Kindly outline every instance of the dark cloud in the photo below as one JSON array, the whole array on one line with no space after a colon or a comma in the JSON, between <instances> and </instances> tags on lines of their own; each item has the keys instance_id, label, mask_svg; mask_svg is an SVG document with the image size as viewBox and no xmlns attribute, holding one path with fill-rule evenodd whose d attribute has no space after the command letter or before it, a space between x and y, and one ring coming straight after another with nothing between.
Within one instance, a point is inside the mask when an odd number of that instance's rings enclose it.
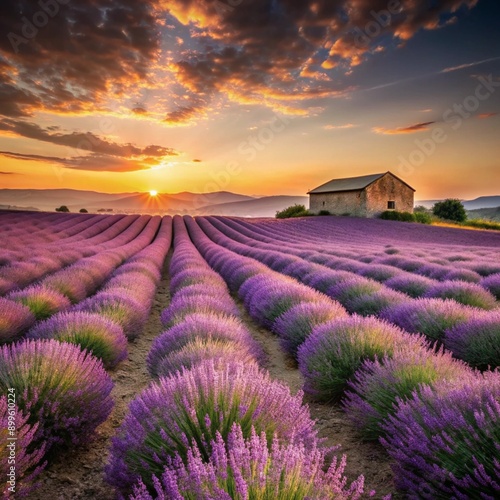
<instances>
[{"instance_id":1,"label":"dark cloud","mask_svg":"<svg viewBox=\"0 0 500 500\"><path fill-rule=\"evenodd\" d=\"M203 161L200 159L193 159L192 161L196 163L199 163Z\"/></svg>"},{"instance_id":2,"label":"dark cloud","mask_svg":"<svg viewBox=\"0 0 500 500\"><path fill-rule=\"evenodd\" d=\"M0 171L0 175L22 175L14 172Z\"/></svg>"},{"instance_id":3,"label":"dark cloud","mask_svg":"<svg viewBox=\"0 0 500 500\"><path fill-rule=\"evenodd\" d=\"M350 89L344 77L351 69L388 44L405 42L421 29L436 29L453 21L459 13L473 7L478 0L355 0L240 0L175 0L156 2L152 0L80 0L61 5L55 0L41 3L55 6L52 12L44 13L39 2L34 0L2 0L0 9L0 114L15 118L32 116L39 111L66 113L85 113L105 110L113 99L128 99L159 74L158 89L165 80L177 88L165 86L170 93L169 108L162 110L162 120L172 124L188 122L205 115L216 94L240 103L260 103L288 113L303 111L303 101L340 95ZM127 108L137 115L156 116L160 114L149 102L147 109L142 101ZM394 14L387 14L390 5Z\"/></svg>"},{"instance_id":4,"label":"dark cloud","mask_svg":"<svg viewBox=\"0 0 500 500\"><path fill-rule=\"evenodd\" d=\"M436 123L434 120L429 122L425 122L416 124L409 126L399 128L391 129L380 127L376 127L373 129L376 133L388 135L405 134L419 132L423 131L428 130L430 125Z\"/></svg>"},{"instance_id":5,"label":"dark cloud","mask_svg":"<svg viewBox=\"0 0 500 500\"><path fill-rule=\"evenodd\" d=\"M36 124L21 120L16 120L8 118L0 119L0 130L23 137L50 143L61 146L67 146L79 151L89 151L97 154L128 158L146 156L162 157L167 156L174 156L178 154L174 149L155 145L150 145L142 148L129 143L125 144L121 144L109 141L91 132L84 133L76 132L65 132L55 126L43 128Z\"/></svg>"},{"instance_id":6,"label":"dark cloud","mask_svg":"<svg viewBox=\"0 0 500 500\"><path fill-rule=\"evenodd\" d=\"M111 157L105 155L93 154L86 156L80 156L68 158L19 153L7 151L0 151L0 155L12 159L30 161L37 161L45 163L55 164L67 168L79 170L117 172L128 172L142 170L150 167L139 161L122 158Z\"/></svg>"},{"instance_id":7,"label":"dark cloud","mask_svg":"<svg viewBox=\"0 0 500 500\"><path fill-rule=\"evenodd\" d=\"M151 62L155 60L159 46L159 36L151 2L139 2L132 0L89 0L67 3L63 5L56 1L39 2L34 0L3 0L0 5L0 58L3 62L0 84L0 110L8 116L25 116L33 113L33 105L38 110L80 111L102 107L107 97L122 95L131 86L148 77ZM17 95L8 85L14 76L16 81ZM43 10L41 4L52 6Z\"/></svg>"},{"instance_id":8,"label":"dark cloud","mask_svg":"<svg viewBox=\"0 0 500 500\"><path fill-rule=\"evenodd\" d=\"M352 0L320 0L299 2L295 0L254 0L250 2L214 2L194 0L173 0L166 4L170 14L183 24L191 26L190 39L195 35L205 42L203 47L185 51L180 58L171 61L170 67L187 93L193 93L208 106L211 96L221 92L231 99L243 103L263 103L288 112L302 100L339 95L348 88L342 77L371 54L383 50L381 44L395 40L402 44L421 29L435 29L448 24L463 10L474 7L478 0L443 0L430 6L428 0L357 0L354 6ZM176 122L193 120L197 112L184 103L171 113L167 119Z\"/></svg>"}]
</instances>

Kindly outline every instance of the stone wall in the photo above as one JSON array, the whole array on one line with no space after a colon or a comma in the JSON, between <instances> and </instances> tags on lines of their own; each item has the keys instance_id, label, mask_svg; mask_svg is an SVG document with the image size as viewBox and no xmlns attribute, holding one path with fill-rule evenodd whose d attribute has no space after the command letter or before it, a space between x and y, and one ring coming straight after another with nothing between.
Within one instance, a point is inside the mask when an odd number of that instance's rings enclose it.
<instances>
[{"instance_id":1,"label":"stone wall","mask_svg":"<svg viewBox=\"0 0 500 500\"><path fill-rule=\"evenodd\" d=\"M366 191L348 191L346 192L310 194L310 211L317 214L320 210L327 210L334 215L350 215L363 217L367 216L366 205Z\"/></svg>"},{"instance_id":2,"label":"stone wall","mask_svg":"<svg viewBox=\"0 0 500 500\"><path fill-rule=\"evenodd\" d=\"M366 188L366 216L371 217L375 217L384 211L388 209L388 201L395 201L395 210L413 213L414 201L414 191L396 178L389 174L387 174L382 177Z\"/></svg>"}]
</instances>

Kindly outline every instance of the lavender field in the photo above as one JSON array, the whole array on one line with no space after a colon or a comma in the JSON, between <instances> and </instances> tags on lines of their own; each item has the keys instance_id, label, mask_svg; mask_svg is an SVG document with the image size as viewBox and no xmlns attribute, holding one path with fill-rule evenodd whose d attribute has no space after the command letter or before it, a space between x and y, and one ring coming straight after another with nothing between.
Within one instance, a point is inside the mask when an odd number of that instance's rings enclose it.
<instances>
[{"instance_id":1,"label":"lavender field","mask_svg":"<svg viewBox=\"0 0 500 500\"><path fill-rule=\"evenodd\" d=\"M197 499L355 499L359 498L496 499L500 490L500 233L343 217L311 217L283 220L216 217L62 214L15 212L0 214L0 394L2 494L4 498Z\"/></svg>"}]
</instances>

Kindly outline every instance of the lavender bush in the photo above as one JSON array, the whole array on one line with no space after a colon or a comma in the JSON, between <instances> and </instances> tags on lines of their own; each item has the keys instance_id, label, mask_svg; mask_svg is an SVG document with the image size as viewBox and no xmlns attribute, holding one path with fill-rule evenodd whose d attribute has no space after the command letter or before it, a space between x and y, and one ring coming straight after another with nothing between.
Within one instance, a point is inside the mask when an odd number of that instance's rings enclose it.
<instances>
[{"instance_id":1,"label":"lavender bush","mask_svg":"<svg viewBox=\"0 0 500 500\"><path fill-rule=\"evenodd\" d=\"M91 437L96 427L106 420L114 406L110 395L113 383L105 371L101 362L75 345L54 340L27 340L17 344L0 347L0 390L6 395L8 388L14 388L17 396L17 403L21 412L29 414L28 425L39 424L33 441L37 446L45 442L47 451L53 446L67 444L75 445L88 441Z\"/></svg>"},{"instance_id":2,"label":"lavender bush","mask_svg":"<svg viewBox=\"0 0 500 500\"><path fill-rule=\"evenodd\" d=\"M424 295L435 282L432 280L423 276L408 274L397 275L387 280L384 284L386 286L397 291L402 292L414 298L420 297Z\"/></svg>"},{"instance_id":3,"label":"lavender bush","mask_svg":"<svg viewBox=\"0 0 500 500\"><path fill-rule=\"evenodd\" d=\"M349 389L346 393L343 402L344 410L365 440L377 440L382 434L381 426L397 409L397 403L410 397L415 391L419 391L424 384L431 385L437 381L444 380L453 380L468 374L469 369L466 364L453 359L450 353L445 351L434 352L429 350L420 349L414 350L410 348L395 351L392 357L385 356L379 359L365 361L356 372L353 378L349 383Z\"/></svg>"},{"instance_id":4,"label":"lavender bush","mask_svg":"<svg viewBox=\"0 0 500 500\"><path fill-rule=\"evenodd\" d=\"M112 368L127 357L127 340L121 327L112 321L98 314L83 312L68 312L56 315L44 322L38 324L28 332L27 338L38 339L53 339L78 345L90 352L96 357L101 360L106 368Z\"/></svg>"},{"instance_id":5,"label":"lavender bush","mask_svg":"<svg viewBox=\"0 0 500 500\"><path fill-rule=\"evenodd\" d=\"M162 324L168 328L184 320L186 316L195 313L209 314L214 313L222 315L235 316L239 316L239 310L229 295L214 297L207 295L203 297L197 296L175 296L168 307L162 311L161 316Z\"/></svg>"},{"instance_id":6,"label":"lavender bush","mask_svg":"<svg viewBox=\"0 0 500 500\"><path fill-rule=\"evenodd\" d=\"M0 297L0 344L13 341L20 337L35 321L35 317L29 308L19 303Z\"/></svg>"},{"instance_id":7,"label":"lavender bush","mask_svg":"<svg viewBox=\"0 0 500 500\"><path fill-rule=\"evenodd\" d=\"M305 379L304 390L318 400L339 401L349 381L364 360L373 359L377 356L392 355L396 349L411 345L415 350L424 348L425 344L421 337L411 336L394 326L374 318L363 318L356 315L348 318L331 321L317 327L298 350L298 356L299 368Z\"/></svg>"},{"instance_id":8,"label":"lavender bush","mask_svg":"<svg viewBox=\"0 0 500 500\"><path fill-rule=\"evenodd\" d=\"M441 341L446 330L460 323L462 323L477 315L477 309L460 304L452 300L430 299L421 298L411 301L386 308L380 314L381 318L393 323L407 331L413 333L421 333L427 336L430 340Z\"/></svg>"},{"instance_id":9,"label":"lavender bush","mask_svg":"<svg viewBox=\"0 0 500 500\"><path fill-rule=\"evenodd\" d=\"M222 339L204 338L196 337L179 349L168 353L162 357L155 368L155 376L162 377L168 376L183 369L189 369L206 360L212 360L217 367L232 362L236 362L246 364L257 363L256 359L246 347L239 342L229 339Z\"/></svg>"},{"instance_id":10,"label":"lavender bush","mask_svg":"<svg viewBox=\"0 0 500 500\"><path fill-rule=\"evenodd\" d=\"M347 312L338 302L330 301L324 301L320 302L305 302L295 305L277 319L273 325L273 330L280 338L280 344L290 355L296 358L298 349L310 334L315 327L330 320L348 316Z\"/></svg>"},{"instance_id":11,"label":"lavender bush","mask_svg":"<svg viewBox=\"0 0 500 500\"><path fill-rule=\"evenodd\" d=\"M500 441L499 437L500 419L500 372L487 372L482 376L474 374L455 382L443 382L432 387L424 387L409 400L400 403L398 410L383 426L385 437L380 440L396 463L393 467L397 487L410 498L471 498L492 499L500 497Z\"/></svg>"},{"instance_id":12,"label":"lavender bush","mask_svg":"<svg viewBox=\"0 0 500 500\"><path fill-rule=\"evenodd\" d=\"M186 464L178 455L171 460L160 478L153 478L154 494L148 492L146 485L141 481L134 488L133 500L147 500L160 499L181 500L185 499L256 500L276 499L281 500L304 499L319 500L338 499L353 500L361 498L364 492L364 479L362 475L348 486L344 471L346 463L345 454L339 461L335 456L325 473L327 458L327 450L315 446L311 449L307 449L301 444L283 444L275 436L270 447L265 432L258 435L253 426L247 439L240 425L234 424L225 441L218 431L211 443L211 451L208 463L202 456L198 448L194 447L188 450Z\"/></svg>"},{"instance_id":13,"label":"lavender bush","mask_svg":"<svg viewBox=\"0 0 500 500\"><path fill-rule=\"evenodd\" d=\"M29 287L21 291L18 291L10 294L8 298L23 304L31 310L37 320L42 320L47 318L58 312L69 308L71 304L68 298L61 293L46 287L38 285Z\"/></svg>"},{"instance_id":14,"label":"lavender bush","mask_svg":"<svg viewBox=\"0 0 500 500\"><path fill-rule=\"evenodd\" d=\"M500 365L500 312L496 311L479 317L472 318L468 321L457 325L451 328L445 333L444 344L458 358L481 370L494 369Z\"/></svg>"},{"instance_id":15,"label":"lavender bush","mask_svg":"<svg viewBox=\"0 0 500 500\"><path fill-rule=\"evenodd\" d=\"M120 325L128 340L133 340L140 334L148 316L148 309L141 303L125 293L117 291L111 292L107 291L103 291L77 305L76 310L94 313L101 315Z\"/></svg>"},{"instance_id":16,"label":"lavender bush","mask_svg":"<svg viewBox=\"0 0 500 500\"><path fill-rule=\"evenodd\" d=\"M498 304L493 295L477 284L460 281L446 281L433 285L427 292L425 297L434 298L451 299L459 303L488 310L496 308Z\"/></svg>"},{"instance_id":17,"label":"lavender bush","mask_svg":"<svg viewBox=\"0 0 500 500\"><path fill-rule=\"evenodd\" d=\"M495 273L497 274L492 274L487 277L482 279L480 283L483 287L489 291L492 295L496 297L497 300L500 300L500 273Z\"/></svg>"},{"instance_id":18,"label":"lavender bush","mask_svg":"<svg viewBox=\"0 0 500 500\"><path fill-rule=\"evenodd\" d=\"M166 464L178 453L182 459L186 461L189 448L193 445L197 446L204 461L209 460L211 449L210 444L218 431L226 442L233 423L240 423L245 438L250 437L252 425L259 434L263 431L270 443L274 434L284 443L303 443L309 449L317 440L313 422L306 407L301 404L302 393L292 396L288 386L270 379L268 374L259 370L256 365L228 364L217 369L212 361L205 361L190 370L161 379L149 387L130 404L129 412L113 441L110 463L107 468L107 481L125 494L141 478L148 488L153 489L152 475L160 477Z\"/></svg>"},{"instance_id":19,"label":"lavender bush","mask_svg":"<svg viewBox=\"0 0 500 500\"><path fill-rule=\"evenodd\" d=\"M28 417L21 412L15 404L8 407L7 396L3 395L0 399L0 472L2 479L2 486L0 492L4 499L24 497L38 487L37 479L40 473L47 463L42 460L46 449L44 443L39 447L32 446L34 436L39 425L35 422L32 426L28 424ZM15 470L12 485L10 473L13 462ZM15 431L11 434L9 427L15 427ZM13 435L17 441L9 440ZM14 418L9 422L9 415Z\"/></svg>"}]
</instances>

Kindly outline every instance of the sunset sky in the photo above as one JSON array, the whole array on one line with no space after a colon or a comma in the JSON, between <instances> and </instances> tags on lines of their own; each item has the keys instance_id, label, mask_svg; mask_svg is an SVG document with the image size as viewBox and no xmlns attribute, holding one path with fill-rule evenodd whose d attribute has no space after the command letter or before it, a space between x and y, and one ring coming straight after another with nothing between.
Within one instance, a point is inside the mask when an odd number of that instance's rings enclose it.
<instances>
[{"instance_id":1,"label":"sunset sky","mask_svg":"<svg viewBox=\"0 0 500 500\"><path fill-rule=\"evenodd\" d=\"M113 0L1 0L0 11L0 188L78 188L107 192L156 191L165 192L226 190L250 195L301 194L333 178L392 171L417 189L416 199L500 195L500 2L496 0L165 0L161 1Z\"/></svg>"}]
</instances>

